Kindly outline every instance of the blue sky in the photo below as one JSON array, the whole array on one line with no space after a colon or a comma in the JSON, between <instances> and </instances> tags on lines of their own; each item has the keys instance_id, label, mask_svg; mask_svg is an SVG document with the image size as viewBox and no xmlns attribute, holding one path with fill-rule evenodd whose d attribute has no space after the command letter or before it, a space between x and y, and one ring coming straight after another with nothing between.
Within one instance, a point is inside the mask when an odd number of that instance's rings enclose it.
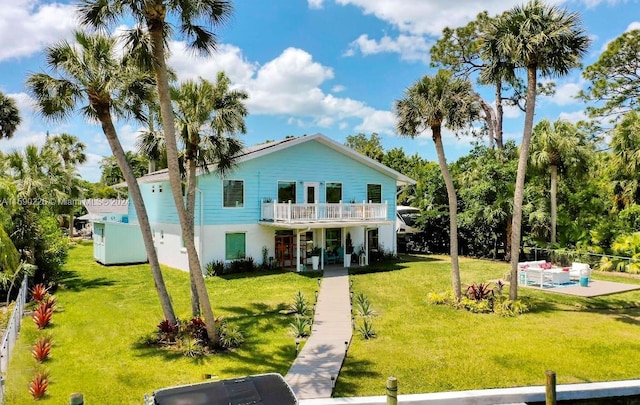
<instances>
[{"instance_id":1,"label":"blue sky","mask_svg":"<svg viewBox=\"0 0 640 405\"><path fill-rule=\"evenodd\" d=\"M237 87L245 89L250 97L247 103L250 113L247 120L248 132L242 139L248 145L288 136L321 132L342 143L349 134L376 132L381 136L384 148L401 147L409 154L417 153L426 159L436 160L435 152L429 132L413 140L394 134L393 102L402 96L405 89L424 75L436 73L429 65L429 48L438 38L443 28L462 26L474 19L479 11L487 10L494 15L523 2L508 0L260 0L236 0L233 19L218 31L219 47L217 54L205 59L195 57L185 51L184 44L176 40L170 43L172 54L169 64L177 71L179 80L201 77L214 80L218 70L225 70ZM77 117L62 123L44 122L35 112L23 85L27 74L44 70L43 49L49 44L68 37L76 27L75 3L34 0L0 0L0 91L15 99L21 111L23 122L13 139L0 141L0 150L5 151L23 147L29 143L42 144L46 133L55 134L66 132L76 135L88 145L89 161L79 169L85 179L96 182L100 176L99 160L111 153L98 125L84 122ZM594 40L584 62L585 66L595 62L607 43L629 29L640 28L640 4L634 0L574 0L570 1L549 1L581 14L586 31ZM536 120L564 118L575 122L584 117L584 104L572 98L585 85L578 70L557 81L556 96L539 98ZM455 160L470 149L472 140L445 133L445 150L448 160ZM514 108L506 113L505 131L507 138L519 140L522 130L523 114ZM139 124L119 121L117 128L125 148L132 150ZM478 89L490 99L490 91Z\"/></svg>"}]
</instances>

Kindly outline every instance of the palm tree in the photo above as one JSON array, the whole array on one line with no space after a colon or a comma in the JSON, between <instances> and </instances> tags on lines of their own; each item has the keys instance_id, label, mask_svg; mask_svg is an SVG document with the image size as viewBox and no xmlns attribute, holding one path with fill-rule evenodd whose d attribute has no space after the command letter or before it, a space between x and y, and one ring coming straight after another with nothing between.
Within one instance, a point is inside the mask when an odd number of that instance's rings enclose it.
<instances>
[{"instance_id":1,"label":"palm tree","mask_svg":"<svg viewBox=\"0 0 640 405\"><path fill-rule=\"evenodd\" d=\"M557 212L557 193L558 173L566 170L569 165L579 165L583 168L588 157L588 153L585 149L578 129L568 121L558 120L553 124L545 118L533 128L531 144L532 150L530 160L533 166L543 168L549 167L550 173L550 243L554 244L556 240Z\"/></svg>"},{"instance_id":2,"label":"palm tree","mask_svg":"<svg viewBox=\"0 0 640 405\"><path fill-rule=\"evenodd\" d=\"M14 181L17 187L18 197L37 210L44 205L48 205L50 201L60 199L64 197L63 174L64 171L60 162L56 155L48 148L39 148L35 145L31 144L26 146L24 151L15 150L9 153L6 157L6 165L7 173Z\"/></svg>"},{"instance_id":3,"label":"palm tree","mask_svg":"<svg viewBox=\"0 0 640 405\"><path fill-rule=\"evenodd\" d=\"M195 219L196 169L208 171L209 165L215 164L217 173L222 176L231 169L243 145L234 135L238 133L246 133L244 117L249 113L242 102L249 97L244 91L230 90L231 81L224 72L218 72L216 84L203 79L198 82L190 80L183 83L178 88L172 88L172 97L174 101L176 114L176 126L185 147L184 156L184 169L186 173L186 210L192 233L184 236L194 240ZM199 315L198 295L195 281L192 276L192 311L195 317Z\"/></svg>"},{"instance_id":4,"label":"palm tree","mask_svg":"<svg viewBox=\"0 0 640 405\"><path fill-rule=\"evenodd\" d=\"M155 72L157 90L164 132L170 185L183 235L192 235L194 232L184 205L175 130L174 126L175 118L171 103L169 80L169 73L166 63L166 46L174 25L169 24L168 20L177 21L177 27L181 35L186 38L189 47L208 55L215 50L216 38L211 29L224 23L231 17L232 5L229 1L215 0L184 0L177 2L162 0L141 1L137 0L81 0L80 17L83 24L98 28L105 28L114 24L121 19L133 18L137 26L128 33L128 43L134 57L138 57L139 64ZM214 346L218 346L218 339L213 311L211 307L197 250L193 238L185 238L185 247L188 255L189 269L195 281L209 339Z\"/></svg>"},{"instance_id":5,"label":"palm tree","mask_svg":"<svg viewBox=\"0 0 640 405\"><path fill-rule=\"evenodd\" d=\"M8 139L12 137L17 129L21 122L19 111L16 106L14 100L6 96L0 91L0 139L6 138Z\"/></svg>"},{"instance_id":6,"label":"palm tree","mask_svg":"<svg viewBox=\"0 0 640 405\"><path fill-rule=\"evenodd\" d=\"M478 117L478 107L474 100L475 94L470 83L466 80L454 78L451 72L446 70L439 70L434 77L425 76L406 90L404 98L395 102L397 120L397 132L406 136L415 137L430 128L437 153L439 166L446 186L449 206L450 224L450 252L452 264L452 281L454 294L457 300L461 300L461 287L458 258L457 215L457 199L453 181L446 162L441 133L443 123L448 129L457 130L463 128Z\"/></svg>"},{"instance_id":7,"label":"palm tree","mask_svg":"<svg viewBox=\"0 0 640 405\"><path fill-rule=\"evenodd\" d=\"M36 101L40 113L46 118L55 120L67 117L82 103L87 103L80 108L86 119L100 122L102 129L127 183L137 215L153 277L165 318L175 324L175 314L164 282L154 245L148 217L136 178L127 160L113 123L112 114L126 118L132 115L141 119L139 108L145 99L153 81L143 75L137 68L125 63L116 56L116 40L100 35L91 35L81 32L75 32L76 43L62 42L46 49L47 64L57 77L42 73L34 73L27 78L27 86Z\"/></svg>"},{"instance_id":8,"label":"palm tree","mask_svg":"<svg viewBox=\"0 0 640 405\"><path fill-rule=\"evenodd\" d=\"M640 182L638 178L638 174L640 170L640 114L634 110L625 114L620 122L615 128L610 144L612 152L612 163L614 186L614 197L616 201L615 209L621 210L632 204L640 204Z\"/></svg>"},{"instance_id":9,"label":"palm tree","mask_svg":"<svg viewBox=\"0 0 640 405\"><path fill-rule=\"evenodd\" d=\"M579 15L554 6L549 6L538 0L533 0L523 6L517 6L495 19L491 20L483 41L483 50L485 57L497 66L510 66L514 69L526 69L527 87L525 102L525 119L514 194L512 229L510 300L517 300L517 265L519 258L521 236L522 208L525 178L535 110L538 71L544 76L562 76L578 65L580 59L588 48L590 41L581 25Z\"/></svg>"},{"instance_id":10,"label":"palm tree","mask_svg":"<svg viewBox=\"0 0 640 405\"><path fill-rule=\"evenodd\" d=\"M69 199L73 200L77 198L82 194L82 190L77 181L78 177L75 165L81 164L86 162L86 152L85 154L86 145L75 136L65 133L63 133L50 138L48 136L45 146L51 149L62 161L66 179L67 179L66 189ZM63 206L66 208L69 222L69 236L72 237L74 228L74 210L76 207L74 203Z\"/></svg>"}]
</instances>

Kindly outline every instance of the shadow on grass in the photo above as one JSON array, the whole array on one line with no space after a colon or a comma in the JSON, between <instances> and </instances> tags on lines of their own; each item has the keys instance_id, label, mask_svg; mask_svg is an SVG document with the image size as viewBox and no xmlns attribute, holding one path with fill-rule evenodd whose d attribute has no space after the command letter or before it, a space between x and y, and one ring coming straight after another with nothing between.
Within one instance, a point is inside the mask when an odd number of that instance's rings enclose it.
<instances>
[{"instance_id":1,"label":"shadow on grass","mask_svg":"<svg viewBox=\"0 0 640 405\"><path fill-rule=\"evenodd\" d=\"M81 277L75 270L63 270L59 272L58 288L77 292L80 291L93 288L97 288L107 286L112 286L116 284L115 280L111 280L104 277L90 278L92 279Z\"/></svg>"},{"instance_id":2,"label":"shadow on grass","mask_svg":"<svg viewBox=\"0 0 640 405\"><path fill-rule=\"evenodd\" d=\"M270 270L260 270L252 272L226 274L218 276L213 276L226 280L232 280L250 278L254 278L263 276L278 275L289 273L293 273L300 276L308 278L313 278L322 277L322 271L307 271L296 273L294 269L274 269Z\"/></svg>"},{"instance_id":3,"label":"shadow on grass","mask_svg":"<svg viewBox=\"0 0 640 405\"><path fill-rule=\"evenodd\" d=\"M360 391L360 387L350 381L361 381L363 377L373 378L377 378L381 381L380 386L384 387L386 376L379 372L376 372L372 362L367 360L358 360L348 357L346 360L346 366L343 365L337 380L333 395L335 397L348 397L357 395ZM383 391L382 389L381 396Z\"/></svg>"},{"instance_id":4,"label":"shadow on grass","mask_svg":"<svg viewBox=\"0 0 640 405\"><path fill-rule=\"evenodd\" d=\"M367 266L361 267L349 267L349 275L360 275L377 273L384 272L388 272L405 269L409 267L398 261L392 262L383 262L371 264Z\"/></svg>"}]
</instances>

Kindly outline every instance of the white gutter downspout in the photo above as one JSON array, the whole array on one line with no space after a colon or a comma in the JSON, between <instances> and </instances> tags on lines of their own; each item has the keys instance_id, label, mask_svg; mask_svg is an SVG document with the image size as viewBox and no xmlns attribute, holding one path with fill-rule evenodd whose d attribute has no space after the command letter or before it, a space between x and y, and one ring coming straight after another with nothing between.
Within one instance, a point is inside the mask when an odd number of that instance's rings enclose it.
<instances>
[{"instance_id":1,"label":"white gutter downspout","mask_svg":"<svg viewBox=\"0 0 640 405\"><path fill-rule=\"evenodd\" d=\"M195 191L200 194L199 220L199 249L198 256L200 260L201 270L205 276L205 270L206 266L204 265L203 252L203 232L204 210L204 194L202 190L196 187Z\"/></svg>"}]
</instances>

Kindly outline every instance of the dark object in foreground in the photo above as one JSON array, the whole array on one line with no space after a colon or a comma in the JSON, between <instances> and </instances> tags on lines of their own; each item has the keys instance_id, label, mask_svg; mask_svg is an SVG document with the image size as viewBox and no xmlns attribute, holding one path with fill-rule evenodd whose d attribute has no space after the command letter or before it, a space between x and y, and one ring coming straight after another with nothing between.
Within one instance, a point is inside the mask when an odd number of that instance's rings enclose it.
<instances>
[{"instance_id":1,"label":"dark object in foreground","mask_svg":"<svg viewBox=\"0 0 640 405\"><path fill-rule=\"evenodd\" d=\"M145 404L150 405L237 405L244 404L267 405L297 405L298 402L290 387L280 374L270 373L224 380L186 385L156 390L151 398L147 398Z\"/></svg>"}]
</instances>

